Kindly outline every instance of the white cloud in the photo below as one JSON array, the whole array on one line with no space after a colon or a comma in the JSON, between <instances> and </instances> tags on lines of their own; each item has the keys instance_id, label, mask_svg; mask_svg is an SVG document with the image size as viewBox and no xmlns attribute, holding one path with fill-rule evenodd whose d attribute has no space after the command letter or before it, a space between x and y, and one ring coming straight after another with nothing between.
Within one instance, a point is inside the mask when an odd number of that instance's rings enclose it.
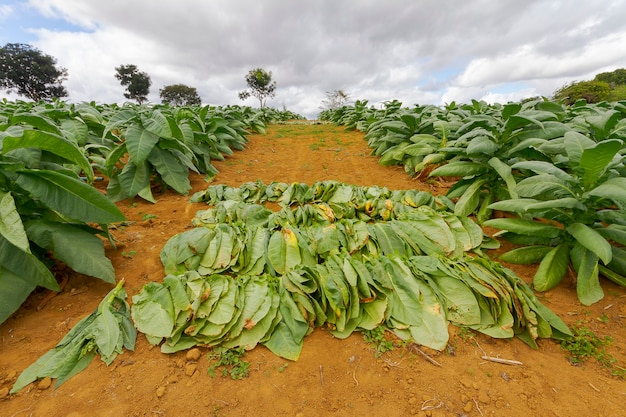
<instances>
[{"instance_id":1,"label":"white cloud","mask_svg":"<svg viewBox=\"0 0 626 417\"><path fill-rule=\"evenodd\" d=\"M587 79L599 72L626 66L626 27L622 24L626 11L626 1L582 0L500 0L471 0L460 2L389 0L384 2L373 0L348 1L320 0L313 2L285 0L220 0L199 2L195 0L28 0L29 7L52 19L60 19L75 26L59 31L51 27L39 29L34 45L54 57L70 72L66 85L73 101L123 102L123 90L114 76L115 66L133 63L152 77L151 100L159 101L158 90L168 84L183 83L196 87L206 104L242 104L236 94L246 87L244 77L248 70L259 67L271 70L278 85L276 98L267 102L273 106L287 108L310 117L315 117L327 90L344 89L355 99L368 99L371 105L396 98L406 105L468 101L472 99L508 100L527 95L549 95L567 81Z\"/></svg>"}]
</instances>

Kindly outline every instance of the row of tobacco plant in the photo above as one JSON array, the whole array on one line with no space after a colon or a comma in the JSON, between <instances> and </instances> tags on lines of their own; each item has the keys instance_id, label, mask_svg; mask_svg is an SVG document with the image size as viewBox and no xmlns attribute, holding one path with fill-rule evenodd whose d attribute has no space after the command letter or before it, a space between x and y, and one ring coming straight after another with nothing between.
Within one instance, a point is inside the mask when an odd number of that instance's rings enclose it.
<instances>
[{"instance_id":1,"label":"row of tobacco plant","mask_svg":"<svg viewBox=\"0 0 626 417\"><path fill-rule=\"evenodd\" d=\"M114 203L119 200L139 196L154 203L153 187L170 188L182 194L190 191L189 172L213 175L217 172L210 161L220 160L245 146L249 132L263 132L267 123L299 116L270 109L257 110L247 107L177 107L142 105L103 105L92 103L71 104L60 101L51 103L15 102L5 100L0 103L0 324L8 318L37 286L58 290L58 284L50 269L54 259L64 262L74 271L115 283L115 275L111 262L105 257L102 236L113 242L108 231L108 224L124 221L124 216ZM104 177L109 180L105 196L93 186L93 182Z\"/></svg>"},{"instance_id":2,"label":"row of tobacco plant","mask_svg":"<svg viewBox=\"0 0 626 417\"><path fill-rule=\"evenodd\" d=\"M365 133L369 145L382 165L403 165L409 175L424 180L435 177L447 177L455 182L446 195L456 203L454 213L460 216L474 216L480 224L500 229L499 236L518 246L500 257L502 261L521 264L540 263L532 283L537 291L545 291L557 286L572 267L576 274L578 299L585 305L593 304L604 297L600 278L604 277L622 286L626 286L626 178L626 102L588 104L584 100L569 106L545 99L526 102L490 105L476 101L466 105L426 106L403 107L399 101L388 102L380 109L368 105L367 101L357 101L355 105L322 112L321 118Z\"/></svg>"}]
</instances>

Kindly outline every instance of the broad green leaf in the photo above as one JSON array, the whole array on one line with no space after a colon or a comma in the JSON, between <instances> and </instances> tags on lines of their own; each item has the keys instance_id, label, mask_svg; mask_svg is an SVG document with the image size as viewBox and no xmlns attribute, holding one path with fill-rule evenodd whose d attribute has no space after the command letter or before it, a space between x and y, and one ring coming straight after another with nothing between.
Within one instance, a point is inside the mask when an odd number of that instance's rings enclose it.
<instances>
[{"instance_id":1,"label":"broad green leaf","mask_svg":"<svg viewBox=\"0 0 626 417\"><path fill-rule=\"evenodd\" d=\"M385 316L385 312L388 307L388 300L385 298L377 298L375 300L361 304L360 312L361 312L360 318L358 326L359 328L367 330L373 330L381 324L383 323Z\"/></svg>"},{"instance_id":2,"label":"broad green leaf","mask_svg":"<svg viewBox=\"0 0 626 417\"><path fill-rule=\"evenodd\" d=\"M583 185L587 187L592 187L602 176L608 165L616 154L623 146L622 140L606 140L596 144L594 147L585 149L582 153L579 165L584 171L582 178Z\"/></svg>"},{"instance_id":3,"label":"broad green leaf","mask_svg":"<svg viewBox=\"0 0 626 417\"><path fill-rule=\"evenodd\" d=\"M597 255L580 244L575 244L570 253L572 264L577 272L577 294L579 299L583 305L591 305L599 301L605 296L599 282L599 266L598 261L599 259Z\"/></svg>"},{"instance_id":4,"label":"broad green leaf","mask_svg":"<svg viewBox=\"0 0 626 417\"><path fill-rule=\"evenodd\" d=\"M189 180L189 171L171 152L161 149L156 145L152 150L148 158L149 162L153 164L155 169L160 175L165 183L181 194L187 194L191 187Z\"/></svg>"},{"instance_id":5,"label":"broad green leaf","mask_svg":"<svg viewBox=\"0 0 626 417\"><path fill-rule=\"evenodd\" d=\"M272 234L269 240L267 251L267 256L269 261L273 268L277 273L283 275L286 271L286 242L283 236L283 232L280 230L275 230Z\"/></svg>"},{"instance_id":6,"label":"broad green leaf","mask_svg":"<svg viewBox=\"0 0 626 417\"><path fill-rule=\"evenodd\" d=\"M67 160L77 165L82 171L87 178L88 182L92 182L94 174L89 161L76 144L70 142L61 136L46 132L37 130L25 130L22 137L8 137L3 140L2 149L4 154L14 149L25 148L36 148L50 152Z\"/></svg>"},{"instance_id":7,"label":"broad green leaf","mask_svg":"<svg viewBox=\"0 0 626 417\"><path fill-rule=\"evenodd\" d=\"M25 252L30 252L30 247L19 212L17 211L13 197L9 192L4 192L0 190L0 234L14 246Z\"/></svg>"},{"instance_id":8,"label":"broad green leaf","mask_svg":"<svg viewBox=\"0 0 626 417\"><path fill-rule=\"evenodd\" d=\"M141 120L143 127L148 131L159 137L168 139L173 138L172 134L172 130L170 124L168 120L168 116L166 116L160 111L155 109L147 116L142 115Z\"/></svg>"},{"instance_id":9,"label":"broad green leaf","mask_svg":"<svg viewBox=\"0 0 626 417\"><path fill-rule=\"evenodd\" d=\"M436 283L439 290L445 298L446 318L455 324L468 325L474 325L480 323L480 309L475 296L471 289L461 281L453 277L444 275L440 275L433 278Z\"/></svg>"},{"instance_id":10,"label":"broad green leaf","mask_svg":"<svg viewBox=\"0 0 626 417\"><path fill-rule=\"evenodd\" d=\"M592 228L582 223L574 223L567 226L565 230L574 237L579 244L594 253L603 261L605 265L611 261L612 257L611 245L602 235Z\"/></svg>"},{"instance_id":11,"label":"broad green leaf","mask_svg":"<svg viewBox=\"0 0 626 417\"><path fill-rule=\"evenodd\" d=\"M483 225L488 226L522 235L536 236L548 238L555 238L562 234L562 229L548 224L516 218L498 218L487 220Z\"/></svg>"},{"instance_id":12,"label":"broad green leaf","mask_svg":"<svg viewBox=\"0 0 626 417\"><path fill-rule=\"evenodd\" d=\"M89 139L89 128L82 120L75 118L71 119L62 119L61 124L63 136L69 139L73 143L77 145L82 147L86 145Z\"/></svg>"},{"instance_id":13,"label":"broad green leaf","mask_svg":"<svg viewBox=\"0 0 626 417\"><path fill-rule=\"evenodd\" d=\"M522 161L516 163L512 165L511 169L526 169L534 172L539 175L544 174L548 174L553 176L563 181L568 182L573 180L573 177L568 173L559 168L553 164L549 162L543 161Z\"/></svg>"},{"instance_id":14,"label":"broad green leaf","mask_svg":"<svg viewBox=\"0 0 626 417\"><path fill-rule=\"evenodd\" d=\"M113 131L119 129L138 116L135 110L127 109L121 109L123 110L116 111L109 119L103 131L103 139L109 131ZM116 136L119 136L119 133L116 133Z\"/></svg>"},{"instance_id":15,"label":"broad green leaf","mask_svg":"<svg viewBox=\"0 0 626 417\"><path fill-rule=\"evenodd\" d=\"M610 132L619 120L623 118L623 115L617 110L612 109L602 111L598 114L590 115L585 118L586 122L590 125L593 130L594 135L597 139L601 140L607 137L610 133Z\"/></svg>"},{"instance_id":16,"label":"broad green leaf","mask_svg":"<svg viewBox=\"0 0 626 417\"><path fill-rule=\"evenodd\" d=\"M21 170L15 182L21 187L29 192L44 204L70 218L83 221L104 224L122 221L126 218L115 204L93 187L79 180L54 171L38 170Z\"/></svg>"},{"instance_id":17,"label":"broad green leaf","mask_svg":"<svg viewBox=\"0 0 626 417\"><path fill-rule=\"evenodd\" d=\"M491 156L499 150L499 145L492 140L488 137L484 136L479 136L472 139L467 146L466 151L468 155L487 155Z\"/></svg>"},{"instance_id":18,"label":"broad green leaf","mask_svg":"<svg viewBox=\"0 0 626 417\"><path fill-rule=\"evenodd\" d=\"M566 153L569 160L574 166L578 166L581 160L584 150L593 147L597 144L593 140L586 136L578 132L574 131L570 131L565 133L564 138L564 144Z\"/></svg>"},{"instance_id":19,"label":"broad green leaf","mask_svg":"<svg viewBox=\"0 0 626 417\"><path fill-rule=\"evenodd\" d=\"M144 128L138 123L134 123L126 129L125 136L125 142L130 158L129 163L140 164L144 162L148 157L153 149L159 141L159 136L158 136Z\"/></svg>"},{"instance_id":20,"label":"broad green leaf","mask_svg":"<svg viewBox=\"0 0 626 417\"><path fill-rule=\"evenodd\" d=\"M626 207L626 178L622 177L617 177L613 178L610 178L587 193L587 195L603 198L618 203L622 207Z\"/></svg>"},{"instance_id":21,"label":"broad green leaf","mask_svg":"<svg viewBox=\"0 0 626 417\"><path fill-rule=\"evenodd\" d=\"M510 199L498 201L489 205L489 209L512 212L520 213L524 213L528 205L542 202L541 200L526 198L518 198L514 199Z\"/></svg>"},{"instance_id":22,"label":"broad green leaf","mask_svg":"<svg viewBox=\"0 0 626 417\"><path fill-rule=\"evenodd\" d=\"M296 361L299 357L303 346L303 340L296 341L289 329L284 322L280 321L276 327L268 340L262 343L273 353L288 360Z\"/></svg>"},{"instance_id":23,"label":"broad green leaf","mask_svg":"<svg viewBox=\"0 0 626 417\"><path fill-rule=\"evenodd\" d=\"M172 333L175 324L174 309L170 293L167 287L161 284L151 282L143 287L140 293L132 297L133 304L131 311L132 317L136 327L141 333L155 337L169 337Z\"/></svg>"},{"instance_id":24,"label":"broad green leaf","mask_svg":"<svg viewBox=\"0 0 626 417\"><path fill-rule=\"evenodd\" d=\"M567 272L569 263L569 253L570 249L568 243L561 243L548 252L543 259L533 279L533 285L536 290L542 292L550 290L560 283Z\"/></svg>"},{"instance_id":25,"label":"broad green leaf","mask_svg":"<svg viewBox=\"0 0 626 417\"><path fill-rule=\"evenodd\" d=\"M122 341L125 337L120 334L122 330L129 333L127 337L128 341L123 345L134 350L134 341L136 337L136 333L132 325L128 326L130 319L128 315L129 307L126 301L126 294L122 287L124 282L120 281L115 288L106 295L96 311L79 321L54 348L50 350L22 372L12 388L11 393L15 393L38 378L49 377L57 379L56 388L76 374L86 368L97 352L101 354L102 359L108 366L122 349ZM115 303L115 312L111 312L111 305Z\"/></svg>"},{"instance_id":26,"label":"broad green leaf","mask_svg":"<svg viewBox=\"0 0 626 417\"><path fill-rule=\"evenodd\" d=\"M87 275L96 277L110 283L115 283L115 273L111 262L105 255L103 241L92 233L74 225L48 221L40 219L31 221L26 224L26 231L29 238L39 246L52 252L55 258L59 259L75 271ZM77 246L81 250L76 250Z\"/></svg>"},{"instance_id":27,"label":"broad green leaf","mask_svg":"<svg viewBox=\"0 0 626 417\"><path fill-rule=\"evenodd\" d=\"M301 264L302 260L298 243L298 239L296 233L291 229L285 226L282 230L283 237L285 241L285 265L286 271L292 270Z\"/></svg>"},{"instance_id":28,"label":"broad green leaf","mask_svg":"<svg viewBox=\"0 0 626 417\"><path fill-rule=\"evenodd\" d=\"M126 155L127 151L126 143L124 141L112 149L106 158L105 165L106 170L105 174L109 176L109 177L113 177L114 173L117 169L116 166L125 155Z\"/></svg>"},{"instance_id":29,"label":"broad green leaf","mask_svg":"<svg viewBox=\"0 0 626 417\"><path fill-rule=\"evenodd\" d=\"M404 240L397 234L390 223L386 223L378 222L379 223L374 223L368 226L369 234L371 238L374 238L382 254L389 256L394 255L403 256L407 255L407 252Z\"/></svg>"},{"instance_id":30,"label":"broad green leaf","mask_svg":"<svg viewBox=\"0 0 626 417\"><path fill-rule=\"evenodd\" d=\"M13 245L1 235L0 238L0 271L7 270L14 274L23 277L21 278L31 284L44 287L54 291L61 291L55 278L43 262L39 260L36 256L28 252L25 252Z\"/></svg>"},{"instance_id":31,"label":"broad green leaf","mask_svg":"<svg viewBox=\"0 0 626 417\"><path fill-rule=\"evenodd\" d=\"M38 130L44 132L60 135L61 133L59 127L53 121L48 118L41 115L30 113L19 113L13 115L10 119L10 123L14 125L22 123L33 126Z\"/></svg>"},{"instance_id":32,"label":"broad green leaf","mask_svg":"<svg viewBox=\"0 0 626 417\"><path fill-rule=\"evenodd\" d=\"M14 273L0 265L0 298L2 301L0 304L0 323L2 323L10 317L14 312L18 310L21 305L28 297L33 290L37 287L36 283L29 279L27 280L23 278L21 273Z\"/></svg>"},{"instance_id":33,"label":"broad green leaf","mask_svg":"<svg viewBox=\"0 0 626 417\"><path fill-rule=\"evenodd\" d=\"M595 230L606 239L611 240L618 243L623 246L626 246L626 226L614 224L597 229Z\"/></svg>"},{"instance_id":34,"label":"broad green leaf","mask_svg":"<svg viewBox=\"0 0 626 417\"><path fill-rule=\"evenodd\" d=\"M519 198L516 190L516 182L512 174L512 170L510 166L502 161L496 157L492 157L488 162L488 163L498 174L505 182L507 186L507 189L511 198Z\"/></svg>"},{"instance_id":35,"label":"broad green leaf","mask_svg":"<svg viewBox=\"0 0 626 417\"><path fill-rule=\"evenodd\" d=\"M564 197L566 198L552 199L554 200L542 201L528 204L525 208L526 212L538 211L553 210L563 208L581 210L579 211L583 212L587 210L586 206L582 203L576 198L572 198Z\"/></svg>"},{"instance_id":36,"label":"broad green leaf","mask_svg":"<svg viewBox=\"0 0 626 417\"><path fill-rule=\"evenodd\" d=\"M498 257L501 261L516 264L533 264L543 259L547 253L551 251L553 247L538 245L536 246L528 246L514 249L507 252Z\"/></svg>"},{"instance_id":37,"label":"broad green leaf","mask_svg":"<svg viewBox=\"0 0 626 417\"><path fill-rule=\"evenodd\" d=\"M462 177L466 176L477 175L486 173L489 169L486 165L478 163L466 161L460 161L458 162L451 162L445 165L439 167L432 171L428 176L457 176Z\"/></svg>"},{"instance_id":38,"label":"broad green leaf","mask_svg":"<svg viewBox=\"0 0 626 417\"><path fill-rule=\"evenodd\" d=\"M520 197L538 198L543 200L554 199L565 197L573 197L575 194L570 187L570 184L551 174L541 174L526 178L518 183L516 187L517 192Z\"/></svg>"},{"instance_id":39,"label":"broad green leaf","mask_svg":"<svg viewBox=\"0 0 626 417\"><path fill-rule=\"evenodd\" d=\"M119 174L118 179L122 194L121 195L122 198L131 198L135 196L146 187L150 185L151 172L150 165L147 161L137 164L131 162L127 163Z\"/></svg>"},{"instance_id":40,"label":"broad green leaf","mask_svg":"<svg viewBox=\"0 0 626 417\"><path fill-rule=\"evenodd\" d=\"M113 354L117 346L118 341L120 338L120 331L119 324L110 309L110 305L108 305L104 308L98 309L99 316L94 323L94 328L93 330L95 341L104 360L110 358Z\"/></svg>"},{"instance_id":41,"label":"broad green leaf","mask_svg":"<svg viewBox=\"0 0 626 417\"><path fill-rule=\"evenodd\" d=\"M483 185L487 184L487 180L477 180L472 183L469 186L461 196L455 205L454 214L457 216L463 217L468 216L476 210L480 202L480 197Z\"/></svg>"}]
</instances>

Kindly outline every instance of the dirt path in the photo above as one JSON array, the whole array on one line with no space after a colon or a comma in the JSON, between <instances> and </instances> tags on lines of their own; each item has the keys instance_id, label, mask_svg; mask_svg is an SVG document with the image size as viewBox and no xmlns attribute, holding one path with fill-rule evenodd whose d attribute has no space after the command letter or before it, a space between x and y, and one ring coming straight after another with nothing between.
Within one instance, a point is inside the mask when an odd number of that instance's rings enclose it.
<instances>
[{"instance_id":1,"label":"dirt path","mask_svg":"<svg viewBox=\"0 0 626 417\"><path fill-rule=\"evenodd\" d=\"M554 341L542 340L536 352L518 340L496 340L452 327L449 348L443 352L425 351L442 366L435 366L418 353L398 348L377 358L358 332L345 340L334 339L325 329L318 329L306 338L300 360L289 363L259 346L245 356L250 363L250 377L240 380L207 375L209 349L201 349L200 359L188 359L185 352L165 356L139 336L135 352L125 352L108 368L97 358L85 370L57 389L32 384L14 397L5 395L21 371L55 345L75 323L94 310L111 285L71 273L65 290L37 311L45 292L34 294L14 316L0 327L0 417L27 416L74 417L101 416L375 416L623 416L626 409L626 381L617 379L593 360L580 367L571 366L564 351ZM327 125L273 125L266 135L253 135L247 149L215 165L220 171L213 182L237 186L244 182L260 179L264 181L307 182L332 179L360 185L383 185L393 189L415 188L437 193L445 190L437 185L412 181L401 168L380 167L370 155L362 134ZM164 278L158 254L170 236L188 229L193 215L207 206L187 203L187 197L166 193L154 205L137 199L119 203L131 223L114 231L120 245L106 250L131 297L146 283ZM612 335L614 342L607 351L623 366L626 362L626 290L603 281L606 298L590 308L579 305L573 287L564 285L542 296L542 301L571 325L581 323L601 336ZM502 365L481 359L485 355L523 362L520 366ZM199 176L192 177L194 191L204 190L208 184ZM528 281L533 269L514 269Z\"/></svg>"}]
</instances>

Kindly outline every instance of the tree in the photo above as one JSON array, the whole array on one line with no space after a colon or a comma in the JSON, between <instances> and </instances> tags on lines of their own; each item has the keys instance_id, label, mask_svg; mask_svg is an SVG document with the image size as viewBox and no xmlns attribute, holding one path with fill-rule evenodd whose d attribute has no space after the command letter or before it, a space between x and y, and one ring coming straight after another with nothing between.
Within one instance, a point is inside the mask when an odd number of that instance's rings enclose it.
<instances>
[{"instance_id":1,"label":"tree","mask_svg":"<svg viewBox=\"0 0 626 417\"><path fill-rule=\"evenodd\" d=\"M334 110L342 107L350 103L350 98L349 94L342 90L335 90L331 92L326 91L326 99L322 101L322 105L319 107L322 109Z\"/></svg>"},{"instance_id":2,"label":"tree","mask_svg":"<svg viewBox=\"0 0 626 417\"><path fill-rule=\"evenodd\" d=\"M169 85L159 90L161 101L165 104L170 104L176 106L188 105L188 106L201 104L201 99L197 92L196 88L188 86L184 84L176 84L174 85Z\"/></svg>"},{"instance_id":3,"label":"tree","mask_svg":"<svg viewBox=\"0 0 626 417\"><path fill-rule=\"evenodd\" d=\"M47 100L45 101L68 96L67 91L62 83L67 77L67 69L56 67L56 59L27 44L9 43L0 49L0 88L5 89L9 92L15 92L34 101Z\"/></svg>"},{"instance_id":4,"label":"tree","mask_svg":"<svg viewBox=\"0 0 626 417\"><path fill-rule=\"evenodd\" d=\"M565 85L559 89L554 94L554 100L563 100L565 104L570 105L581 99L585 99L589 103L596 103L607 100L609 97L611 88L609 84L603 81L583 81L579 82L573 82Z\"/></svg>"},{"instance_id":5,"label":"tree","mask_svg":"<svg viewBox=\"0 0 626 417\"><path fill-rule=\"evenodd\" d=\"M241 100L245 100L251 96L256 97L260 103L260 108L264 108L267 96L271 98L275 96L276 82L272 80L272 71L268 72L261 68L257 68L249 71L245 78L249 88L239 93L239 97Z\"/></svg>"},{"instance_id":6,"label":"tree","mask_svg":"<svg viewBox=\"0 0 626 417\"><path fill-rule=\"evenodd\" d=\"M122 65L116 68L116 73L115 77L120 81L122 86L126 86L127 93L124 93L124 97L131 100L135 100L140 104L145 101L147 101L147 97L151 83L150 77L144 72L139 72L137 66L132 64L128 65Z\"/></svg>"},{"instance_id":7,"label":"tree","mask_svg":"<svg viewBox=\"0 0 626 417\"><path fill-rule=\"evenodd\" d=\"M601 73L596 75L594 79L596 81L602 81L608 83L611 87L612 90L617 86L626 84L626 69L621 68L615 70L612 72L607 72Z\"/></svg>"}]
</instances>

